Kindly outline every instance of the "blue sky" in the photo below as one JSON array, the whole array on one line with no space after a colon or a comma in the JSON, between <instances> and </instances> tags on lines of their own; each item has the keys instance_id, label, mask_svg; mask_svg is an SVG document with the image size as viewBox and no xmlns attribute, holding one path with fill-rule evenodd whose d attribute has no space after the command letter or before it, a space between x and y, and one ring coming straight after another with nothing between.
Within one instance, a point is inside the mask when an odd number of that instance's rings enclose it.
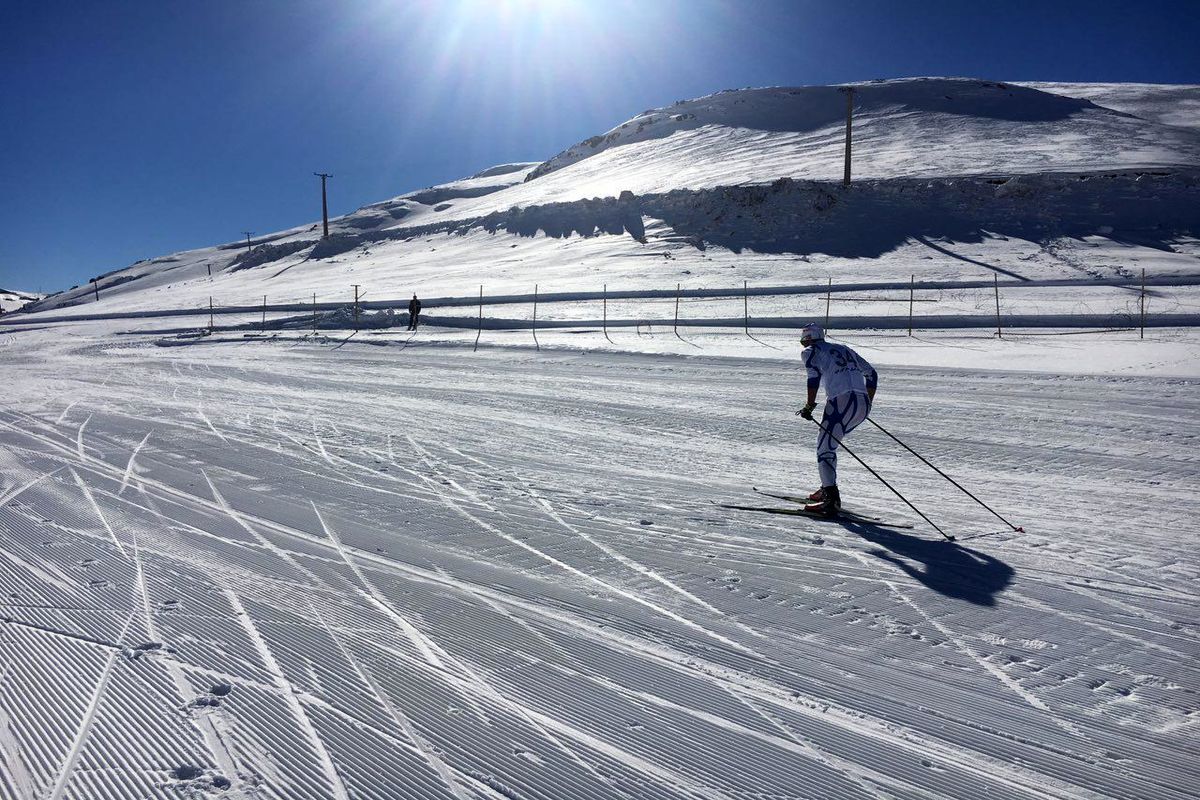
<instances>
[{"instance_id":1,"label":"blue sky","mask_svg":"<svg viewBox=\"0 0 1200 800\"><path fill-rule=\"evenodd\" d=\"M330 215L510 161L543 160L648 108L730 87L833 83L882 77L953 75L1012 80L1115 81L1200 83L1200 2L991 2L904 0L438 0L173 0L66 2L6 2L0 12L0 145L4 191L0 193L0 288L56 291L147 257L239 239L243 229L263 233L320 219L319 171L330 172Z\"/></svg>"}]
</instances>

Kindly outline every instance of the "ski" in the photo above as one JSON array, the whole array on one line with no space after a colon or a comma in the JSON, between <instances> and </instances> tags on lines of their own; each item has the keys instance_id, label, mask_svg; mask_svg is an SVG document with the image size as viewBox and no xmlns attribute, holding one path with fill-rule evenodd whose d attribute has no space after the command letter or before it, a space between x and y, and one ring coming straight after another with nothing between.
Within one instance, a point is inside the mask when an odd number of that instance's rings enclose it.
<instances>
[{"instance_id":1,"label":"ski","mask_svg":"<svg viewBox=\"0 0 1200 800\"><path fill-rule=\"evenodd\" d=\"M875 524L888 527L912 529L914 524L895 522L897 523L886 522L880 517L842 508L838 515L850 520ZM816 502L804 497L768 492L752 486L754 492L763 496L795 503L806 506ZM804 512L809 516L823 516L812 512Z\"/></svg>"},{"instance_id":2,"label":"ski","mask_svg":"<svg viewBox=\"0 0 1200 800\"><path fill-rule=\"evenodd\" d=\"M828 516L821 513L809 511L804 508L784 508L715 503L718 507L734 510L749 511L781 515L804 517L822 521L839 522L855 522L883 528L900 529L913 529L914 525L910 523L885 521L879 517L861 514L843 509L836 516Z\"/></svg>"},{"instance_id":3,"label":"ski","mask_svg":"<svg viewBox=\"0 0 1200 800\"><path fill-rule=\"evenodd\" d=\"M807 505L817 501L812 501L805 497L774 493L762 490L756 487L752 487L753 491L758 494L764 496L796 503L803 505Z\"/></svg>"}]
</instances>

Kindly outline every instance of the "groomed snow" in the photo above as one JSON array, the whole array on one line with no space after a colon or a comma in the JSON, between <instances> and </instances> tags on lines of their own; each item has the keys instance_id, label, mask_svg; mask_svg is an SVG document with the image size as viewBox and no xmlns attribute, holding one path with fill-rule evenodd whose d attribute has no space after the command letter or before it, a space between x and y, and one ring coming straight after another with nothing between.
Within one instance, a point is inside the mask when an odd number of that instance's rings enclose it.
<instances>
[{"instance_id":1,"label":"groomed snow","mask_svg":"<svg viewBox=\"0 0 1200 800\"><path fill-rule=\"evenodd\" d=\"M0 795L18 797L428 798L755 798L1189 798L1199 777L1193 758L1200 631L1197 620L1196 378L1164 378L1163 356L1197 360L1194 334L1164 331L1145 341L1097 336L1007 341L851 337L884 373L875 418L1026 531L1017 534L874 430L855 431L851 446L960 542L948 544L847 456L840 459L846 503L916 525L910 531L725 509L716 503L788 507L750 492L754 485L795 492L812 488L811 428L793 414L803 386L793 335L764 332L763 345L705 333L694 342L619 334L625 352L599 352L601 334L543 334L543 350L496 332L473 354L470 338L427 330L413 338L239 339L157 347L154 334L118 335L120 322L15 329L0 336L0 351L13 370L0 420L0 583L5 603L0 644ZM1081 353L1109 354L1107 374L1093 374ZM922 351L942 354L941 367L919 367Z\"/></svg>"}]
</instances>

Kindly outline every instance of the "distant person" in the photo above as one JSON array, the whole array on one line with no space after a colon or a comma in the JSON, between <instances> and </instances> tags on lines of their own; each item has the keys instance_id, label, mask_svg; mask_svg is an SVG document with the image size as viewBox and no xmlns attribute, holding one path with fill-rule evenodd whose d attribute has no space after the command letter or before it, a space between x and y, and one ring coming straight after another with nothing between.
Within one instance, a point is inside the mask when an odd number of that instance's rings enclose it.
<instances>
[{"instance_id":1,"label":"distant person","mask_svg":"<svg viewBox=\"0 0 1200 800\"><path fill-rule=\"evenodd\" d=\"M837 483L836 468L838 443L869 416L878 381L876 370L862 357L848 346L826 342L821 326L811 322L802 329L803 361L807 371L807 403L797 414L812 421L818 389L824 382L826 399L817 440L817 458L821 487L807 497L811 504L805 510L834 517L841 508L841 498Z\"/></svg>"},{"instance_id":2,"label":"distant person","mask_svg":"<svg viewBox=\"0 0 1200 800\"><path fill-rule=\"evenodd\" d=\"M415 292L408 305L409 315L409 321L408 330L413 332L417 330L422 305Z\"/></svg>"}]
</instances>

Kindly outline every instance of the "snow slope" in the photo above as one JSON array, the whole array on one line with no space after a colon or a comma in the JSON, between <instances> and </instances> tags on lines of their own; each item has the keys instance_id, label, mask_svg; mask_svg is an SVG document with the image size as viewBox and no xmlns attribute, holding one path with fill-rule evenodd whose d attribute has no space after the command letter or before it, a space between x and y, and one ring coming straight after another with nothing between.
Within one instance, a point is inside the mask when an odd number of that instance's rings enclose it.
<instances>
[{"instance_id":1,"label":"snow slope","mask_svg":"<svg viewBox=\"0 0 1200 800\"><path fill-rule=\"evenodd\" d=\"M1200 89L1194 85L1083 83L1021 82L1017 85L1061 95L1090 101L1099 106L1130 114L1145 120L1162 124L1192 129L1200 128Z\"/></svg>"},{"instance_id":2,"label":"snow slope","mask_svg":"<svg viewBox=\"0 0 1200 800\"><path fill-rule=\"evenodd\" d=\"M19 309L26 304L39 299L42 296L31 293L0 289L0 313L5 313Z\"/></svg>"}]
</instances>

